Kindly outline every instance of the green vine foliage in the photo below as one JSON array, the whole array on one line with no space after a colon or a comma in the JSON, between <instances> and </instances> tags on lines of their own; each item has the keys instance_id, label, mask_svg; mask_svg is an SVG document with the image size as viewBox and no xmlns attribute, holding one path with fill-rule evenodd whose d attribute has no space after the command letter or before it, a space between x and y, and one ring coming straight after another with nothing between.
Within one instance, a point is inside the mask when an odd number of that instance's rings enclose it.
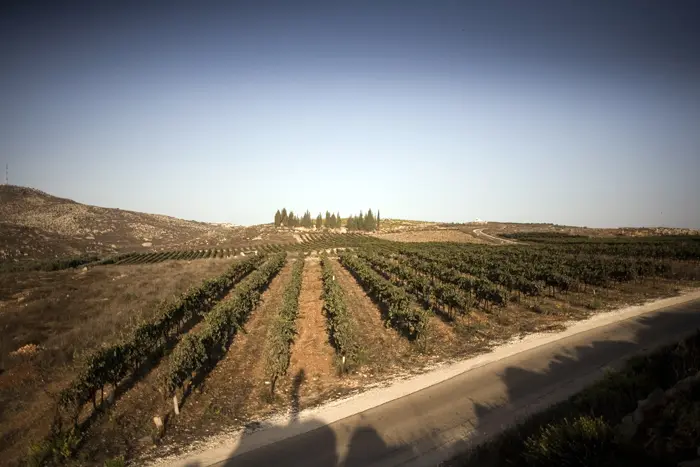
<instances>
[{"instance_id":1,"label":"green vine foliage","mask_svg":"<svg viewBox=\"0 0 700 467\"><path fill-rule=\"evenodd\" d=\"M264 256L255 256L243 261L237 262L219 277L205 281L199 286L191 289L174 302L164 306L153 321L142 324L127 337L116 344L99 349L88 357L85 366L71 385L60 394L59 409L69 413L75 424L82 406L91 401L96 408L96 394L103 391L107 384L117 386L123 379L137 371L144 364L158 358L162 355L168 341L179 334L184 324L199 319L211 309L214 303L233 287L239 281L253 270L264 260Z\"/></svg>"},{"instance_id":2,"label":"green vine foliage","mask_svg":"<svg viewBox=\"0 0 700 467\"><path fill-rule=\"evenodd\" d=\"M453 318L455 313L464 313L468 311L470 304L470 299L454 284L447 283L426 274L422 274L403 263L396 261L372 251L363 250L356 253L380 274L397 280L406 290L431 307L438 306Z\"/></svg>"},{"instance_id":3,"label":"green vine foliage","mask_svg":"<svg viewBox=\"0 0 700 467\"><path fill-rule=\"evenodd\" d=\"M358 342L356 329L350 319L346 304L343 290L336 280L331 262L325 252L321 258L323 288L322 297L324 302L323 309L328 322L328 330L331 342L340 358L345 358L341 367L344 372L357 365L361 357L361 347Z\"/></svg>"},{"instance_id":4,"label":"green vine foliage","mask_svg":"<svg viewBox=\"0 0 700 467\"><path fill-rule=\"evenodd\" d=\"M167 389L171 395L179 388L183 387L188 381L194 384L196 377L210 370L227 350L232 338L246 321L250 313L259 302L263 291L283 266L286 260L286 253L279 253L269 257L261 266L238 284L232 292L232 297L218 303L205 317L204 321L197 331L189 333L180 341L171 354L166 381Z\"/></svg>"},{"instance_id":5,"label":"green vine foliage","mask_svg":"<svg viewBox=\"0 0 700 467\"><path fill-rule=\"evenodd\" d=\"M295 263L292 270L292 277L284 292L283 301L278 314L268 330L267 338L265 371L268 379L271 383L271 392L274 393L276 383L278 378L286 374L290 362L291 346L297 333L295 324L299 308L299 295L301 290L304 260L298 259Z\"/></svg>"},{"instance_id":6,"label":"green vine foliage","mask_svg":"<svg viewBox=\"0 0 700 467\"><path fill-rule=\"evenodd\" d=\"M678 278L693 279L698 277L697 268L672 263L675 262L673 246L664 245L657 247L640 244L602 245L594 243L585 243L574 245L511 246L503 247L461 246L453 244L435 244L418 247L404 247L399 250L400 257L408 260L411 266L446 281L459 285L462 289L475 295L478 300L494 303L506 302L510 293L532 296L542 295L547 291L553 295L558 292L580 291L584 292L591 287L603 287L618 283L634 281L647 277ZM675 256L683 258L690 256L683 243L678 243ZM656 255L647 258L646 253Z\"/></svg>"},{"instance_id":7,"label":"green vine foliage","mask_svg":"<svg viewBox=\"0 0 700 467\"><path fill-rule=\"evenodd\" d=\"M416 339L424 333L427 327L428 313L412 305L411 301L404 289L393 284L379 274L364 260L351 253L344 252L339 256L340 262L355 278L362 287L381 305L385 308L389 324L398 330L407 337L412 340Z\"/></svg>"}]
</instances>

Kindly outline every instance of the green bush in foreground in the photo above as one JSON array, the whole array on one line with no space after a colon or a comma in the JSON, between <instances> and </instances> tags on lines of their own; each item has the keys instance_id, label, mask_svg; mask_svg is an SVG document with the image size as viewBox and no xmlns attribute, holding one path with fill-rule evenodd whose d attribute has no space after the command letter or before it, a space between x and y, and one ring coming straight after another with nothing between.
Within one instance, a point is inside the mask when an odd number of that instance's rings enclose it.
<instances>
[{"instance_id":1,"label":"green bush in foreground","mask_svg":"<svg viewBox=\"0 0 700 467\"><path fill-rule=\"evenodd\" d=\"M524 457L528 465L533 467L558 466L575 466L588 467L613 465L614 455L614 433L610 426L601 418L595 418L588 416L580 416L570 421L566 419L560 422L552 423L545 426L536 434L528 438L525 443Z\"/></svg>"},{"instance_id":2,"label":"green bush in foreground","mask_svg":"<svg viewBox=\"0 0 700 467\"><path fill-rule=\"evenodd\" d=\"M467 467L558 466L608 465L645 467L675 466L680 461L688 459L686 447L692 447L687 451L693 456L698 446L693 442L700 437L700 425L695 417L700 411L688 403L672 414L679 400L665 408L663 414L640 432L643 439L634 439L629 443L602 443L605 430L589 420L600 420L608 427L614 427L628 414L635 410L638 401L644 399L656 388L666 390L685 378L696 374L700 366L700 331L676 344L662 348L650 354L631 358L621 371L608 374L601 380L568 399L534 415L489 441L449 461L446 465ZM596 451L586 451L585 442L596 433ZM598 452L600 457L585 457ZM607 461L606 449L613 460ZM648 433L649 428L658 434Z\"/></svg>"}]
</instances>

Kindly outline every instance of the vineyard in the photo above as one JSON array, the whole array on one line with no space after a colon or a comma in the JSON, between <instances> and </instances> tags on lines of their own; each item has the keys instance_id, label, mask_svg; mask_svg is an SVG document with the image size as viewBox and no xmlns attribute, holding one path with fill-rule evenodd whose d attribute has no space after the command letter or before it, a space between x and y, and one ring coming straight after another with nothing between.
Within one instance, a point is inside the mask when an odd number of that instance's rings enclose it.
<instances>
[{"instance_id":1,"label":"vineyard","mask_svg":"<svg viewBox=\"0 0 700 467\"><path fill-rule=\"evenodd\" d=\"M360 234L308 233L295 245L260 247L254 254L228 249L129 254L104 260L94 268L109 268L179 259L218 258L231 263L223 273L196 285L111 344L104 345L75 362L74 377L56 392L56 416L32 448L31 460L39 464L61 463L82 451L94 456L115 456L125 452L135 459L144 452L137 440L151 436L160 445L178 442L194 425L207 434L213 425L222 431L245 422L245 417L287 410L291 403L303 407L316 403L318 396L294 400L293 387L312 387L301 394L344 394L398 371L418 372L439 361L466 357L514 335L557 328L564 321L583 318L595 311L652 297L676 293L679 287L696 286L700 277L700 244L695 237L637 241L586 241L572 239L493 247L455 243L397 244ZM113 419L140 436L114 433ZM300 360L298 356L330 355L334 362Z\"/></svg>"},{"instance_id":2,"label":"vineyard","mask_svg":"<svg viewBox=\"0 0 700 467\"><path fill-rule=\"evenodd\" d=\"M33 271L54 271L77 268L110 265L132 265L153 264L169 261L187 261L209 259L227 259L258 254L268 254L284 252L306 252L337 248L348 248L380 244L385 241L370 236L358 233L352 233L342 234L330 233L305 233L299 234L298 243L263 243L245 246L186 250L173 250L153 252L127 252L105 257L99 257L95 255L87 255L39 261L13 262L0 263L0 273L9 273Z\"/></svg>"}]
</instances>

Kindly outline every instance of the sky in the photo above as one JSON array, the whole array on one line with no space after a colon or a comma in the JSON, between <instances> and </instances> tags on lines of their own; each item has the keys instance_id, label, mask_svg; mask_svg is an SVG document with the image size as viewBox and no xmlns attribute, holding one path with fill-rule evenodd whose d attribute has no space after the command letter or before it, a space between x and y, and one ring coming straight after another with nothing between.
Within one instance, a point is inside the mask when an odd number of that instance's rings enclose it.
<instances>
[{"instance_id":1,"label":"sky","mask_svg":"<svg viewBox=\"0 0 700 467\"><path fill-rule=\"evenodd\" d=\"M29 186L83 203L163 214L200 221L251 224L271 222L277 209L348 214L371 208L385 217L465 223L478 218L495 221L542 222L593 227L656 226L700 228L700 3L692 1L500 1L476 2L441 0L282 2L256 1L216 2L12 2L0 6L0 163L10 165L10 184Z\"/></svg>"}]
</instances>

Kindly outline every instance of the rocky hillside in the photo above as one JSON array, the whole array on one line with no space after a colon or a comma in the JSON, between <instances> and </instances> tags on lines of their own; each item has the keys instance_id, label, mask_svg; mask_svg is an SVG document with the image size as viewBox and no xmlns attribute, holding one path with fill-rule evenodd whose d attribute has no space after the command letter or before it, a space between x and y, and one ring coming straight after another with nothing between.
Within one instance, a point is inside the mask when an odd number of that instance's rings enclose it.
<instances>
[{"instance_id":1,"label":"rocky hillside","mask_svg":"<svg viewBox=\"0 0 700 467\"><path fill-rule=\"evenodd\" d=\"M245 228L183 220L163 215L157 215L92 206L53 196L35 189L3 184L0 188L0 261L20 259L43 259L88 253L107 254L122 251L158 250L169 248L198 248L245 240L251 234Z\"/></svg>"}]
</instances>

